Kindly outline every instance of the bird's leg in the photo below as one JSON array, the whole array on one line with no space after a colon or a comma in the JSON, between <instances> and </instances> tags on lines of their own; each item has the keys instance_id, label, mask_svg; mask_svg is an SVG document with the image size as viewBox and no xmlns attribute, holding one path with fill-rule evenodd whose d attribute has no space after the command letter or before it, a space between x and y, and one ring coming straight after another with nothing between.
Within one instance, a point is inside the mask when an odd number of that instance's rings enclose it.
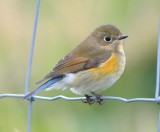
<instances>
[{"instance_id":1,"label":"bird's leg","mask_svg":"<svg viewBox=\"0 0 160 132\"><path fill-rule=\"evenodd\" d=\"M82 100L83 103L88 103L90 105L94 103L95 101L92 99L90 98L93 96L85 95L86 99L87 100Z\"/></svg>"},{"instance_id":2,"label":"bird's leg","mask_svg":"<svg viewBox=\"0 0 160 132\"><path fill-rule=\"evenodd\" d=\"M95 92L91 92L96 98L97 103L101 105L104 103L102 97L101 99L102 95L96 94Z\"/></svg>"}]
</instances>

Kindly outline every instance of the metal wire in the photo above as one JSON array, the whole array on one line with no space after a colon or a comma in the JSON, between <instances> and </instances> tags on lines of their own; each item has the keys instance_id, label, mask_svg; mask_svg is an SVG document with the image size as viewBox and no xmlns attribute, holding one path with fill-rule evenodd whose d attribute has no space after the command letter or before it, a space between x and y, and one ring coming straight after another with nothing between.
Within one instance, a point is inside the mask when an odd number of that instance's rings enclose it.
<instances>
[{"instance_id":1,"label":"metal wire","mask_svg":"<svg viewBox=\"0 0 160 132\"><path fill-rule=\"evenodd\" d=\"M159 117L158 122L158 132L160 132L160 113L159 111L159 115L158 119Z\"/></svg>"},{"instance_id":2,"label":"metal wire","mask_svg":"<svg viewBox=\"0 0 160 132\"><path fill-rule=\"evenodd\" d=\"M158 35L158 46L157 50L158 48L157 53L157 72L156 81L156 85L155 98L158 98L159 96L160 82L160 23L159 21ZM160 132L160 111L159 113L158 126L158 132Z\"/></svg>"},{"instance_id":3,"label":"metal wire","mask_svg":"<svg viewBox=\"0 0 160 132\"><path fill-rule=\"evenodd\" d=\"M29 60L27 72L26 78L25 89L25 94L29 93L28 92L30 78L31 72L32 64L34 49L36 34L38 20L39 12L40 4L40 0L37 0L36 3L36 8L34 20L34 24L33 28L32 39L30 51ZM32 100L30 100L28 106L28 116L27 131L30 132L31 132L31 121L32 105Z\"/></svg>"},{"instance_id":4,"label":"metal wire","mask_svg":"<svg viewBox=\"0 0 160 132\"><path fill-rule=\"evenodd\" d=\"M156 86L155 97L156 99L159 95L160 81L160 23L159 25L158 36L158 40L157 53L157 69L156 82Z\"/></svg>"},{"instance_id":5,"label":"metal wire","mask_svg":"<svg viewBox=\"0 0 160 132\"><path fill-rule=\"evenodd\" d=\"M137 102L153 102L160 103L160 97L156 98L138 98L128 99L120 97L108 96L103 96L102 99L105 100L116 100L128 103ZM60 99L62 99L68 101L77 101L84 100L87 98L85 97L68 97L61 95L57 95L59 96L52 97L36 96L33 97L33 100L39 100L54 101ZM0 94L0 98L22 98L22 99L24 98L24 94ZM95 100L95 97L93 97L91 98Z\"/></svg>"},{"instance_id":6,"label":"metal wire","mask_svg":"<svg viewBox=\"0 0 160 132\"><path fill-rule=\"evenodd\" d=\"M36 5L36 11L35 16L34 20L35 18L34 23L33 30L32 39L30 51L29 59L27 73L26 77L25 90L25 94L29 93L28 92L30 77L32 64L34 49L36 34L37 26L39 13L40 1L41 0L37 0Z\"/></svg>"},{"instance_id":7,"label":"metal wire","mask_svg":"<svg viewBox=\"0 0 160 132\"><path fill-rule=\"evenodd\" d=\"M28 106L28 116L27 120L28 118L27 123L27 132L31 132L31 122L32 108L32 102L34 101L30 100Z\"/></svg>"}]
</instances>

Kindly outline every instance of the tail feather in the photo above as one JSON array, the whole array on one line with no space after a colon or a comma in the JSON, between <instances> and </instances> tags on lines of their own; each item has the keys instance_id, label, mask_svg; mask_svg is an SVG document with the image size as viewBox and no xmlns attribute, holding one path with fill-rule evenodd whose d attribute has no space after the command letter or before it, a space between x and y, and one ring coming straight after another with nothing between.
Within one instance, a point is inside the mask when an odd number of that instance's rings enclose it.
<instances>
[{"instance_id":1,"label":"tail feather","mask_svg":"<svg viewBox=\"0 0 160 132\"><path fill-rule=\"evenodd\" d=\"M26 100L30 98L34 95L43 90L47 88L53 84L59 81L64 77L61 76L59 77L55 77L49 80L43 84L33 91L26 95L25 94L24 100Z\"/></svg>"}]
</instances>

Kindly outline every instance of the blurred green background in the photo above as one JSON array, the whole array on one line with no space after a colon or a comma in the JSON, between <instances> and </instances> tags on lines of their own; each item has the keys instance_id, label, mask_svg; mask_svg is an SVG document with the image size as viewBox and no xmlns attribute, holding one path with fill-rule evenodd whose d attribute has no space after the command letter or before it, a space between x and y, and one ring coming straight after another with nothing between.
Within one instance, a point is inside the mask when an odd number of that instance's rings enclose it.
<instances>
[{"instance_id":1,"label":"blurred green background","mask_svg":"<svg viewBox=\"0 0 160 132\"><path fill-rule=\"evenodd\" d=\"M118 96L126 98L132 98L141 97L154 98L155 92L156 70L157 39L158 25L160 13L160 0L154 0L88 0L46 0L41 2L40 12L37 33L35 49L30 85L30 91L36 88L35 82L40 79L49 72L56 63L61 58L87 37L94 28L102 24L113 24L120 28L123 33L129 36L125 41L125 50L127 58L127 62L125 72L118 82L111 88L102 93L103 95L114 96ZM144 103L140 102L134 103L125 103L118 101L107 101L101 106L97 104L91 105L84 104L80 101L72 102L61 100L51 102L47 101L35 101L33 106L32 121L32 132L119 132L157 132L158 117L159 105L155 103ZM29 50L32 36L32 32L36 0L1 0L0 3L0 85L0 94L7 93L24 93L24 89ZM0 132L25 132L27 125L27 102L20 99L11 99L5 98L0 100ZM72 97L77 96L69 91L56 91L42 92L38 95L48 96L63 95Z\"/></svg>"}]
</instances>

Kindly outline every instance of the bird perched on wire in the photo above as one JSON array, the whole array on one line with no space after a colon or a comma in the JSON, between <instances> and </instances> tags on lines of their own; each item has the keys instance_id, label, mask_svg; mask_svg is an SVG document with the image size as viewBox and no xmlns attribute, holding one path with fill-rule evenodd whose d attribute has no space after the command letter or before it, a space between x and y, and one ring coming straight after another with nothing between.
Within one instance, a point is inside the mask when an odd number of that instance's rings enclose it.
<instances>
[{"instance_id":1,"label":"bird perched on wire","mask_svg":"<svg viewBox=\"0 0 160 132\"><path fill-rule=\"evenodd\" d=\"M71 91L77 94L86 96L86 100L82 102L90 104L94 103L95 101L100 104L104 103L103 102L102 96L96 93L106 89L110 87L119 79L123 72L125 67L126 59L123 47L123 39L127 38L128 36L122 34L120 30L114 25L109 24L107 25L103 25L98 27L82 42L74 49L56 64L54 68L41 80L36 83L42 83L40 82L47 81L36 89L25 96L24 99L30 99L32 96L45 89L47 90L54 89L71 89ZM96 100L94 100L90 97L95 96Z\"/></svg>"}]
</instances>

